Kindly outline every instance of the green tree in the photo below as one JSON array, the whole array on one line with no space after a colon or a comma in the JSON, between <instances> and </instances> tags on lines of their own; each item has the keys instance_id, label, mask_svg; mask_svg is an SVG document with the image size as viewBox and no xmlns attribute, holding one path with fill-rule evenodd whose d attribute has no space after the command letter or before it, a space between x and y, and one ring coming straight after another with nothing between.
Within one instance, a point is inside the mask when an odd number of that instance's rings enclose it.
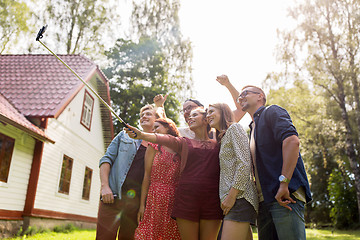
<instances>
[{"instance_id":1,"label":"green tree","mask_svg":"<svg viewBox=\"0 0 360 240\"><path fill-rule=\"evenodd\" d=\"M168 67L168 79L177 88L177 97L182 101L189 97L193 94L192 89L193 84L192 79L192 51L191 42L183 37L180 28L178 13L180 6L179 0L141 0L133 2L133 11L131 17L132 28L131 29L132 35L137 39L144 37L148 37L156 39L162 48L166 64Z\"/></svg>"},{"instance_id":2,"label":"green tree","mask_svg":"<svg viewBox=\"0 0 360 240\"><path fill-rule=\"evenodd\" d=\"M39 10L36 16L38 20L37 22L47 23L49 28L46 34L51 41L48 42L52 45L56 46L56 51L61 53L72 54L85 54L94 58L98 58L103 54L106 41L109 43L112 39L115 43L116 35L111 28L113 23L120 22L116 9L115 3L107 0L47 0L45 3L45 9ZM41 1L36 1L35 4L37 4Z\"/></svg>"},{"instance_id":3,"label":"green tree","mask_svg":"<svg viewBox=\"0 0 360 240\"><path fill-rule=\"evenodd\" d=\"M26 3L22 1L16 0L0 0L0 55L12 44L16 44L18 41L18 37L20 36L21 32L28 31L29 28L27 22L31 16L31 12Z\"/></svg>"},{"instance_id":4,"label":"green tree","mask_svg":"<svg viewBox=\"0 0 360 240\"><path fill-rule=\"evenodd\" d=\"M134 42L130 40L119 39L114 47L105 53L111 64L103 71L110 80L110 92L113 106L118 115L131 125L137 125L139 118L139 114L140 108L146 104L152 104L154 95L161 94L169 94L166 101L165 106L167 116L177 122L178 118L177 110L181 104L176 97L176 87L168 79L168 70L164 55L159 44L156 40L149 38L140 38L139 42ZM122 128L115 118L115 132L119 132Z\"/></svg>"},{"instance_id":5,"label":"green tree","mask_svg":"<svg viewBox=\"0 0 360 240\"><path fill-rule=\"evenodd\" d=\"M290 15L298 24L294 29L281 32L282 41L278 49L279 60L285 64L284 79L288 81L292 79L307 79L309 84L322 96L326 99L325 104L331 121L341 129L343 129L343 140L346 157L345 161L349 162L349 171L354 175L358 209L360 212L360 179L359 156L360 103L359 96L359 76L360 72L359 61L360 15L358 10L360 6L360 1L336 0L307 0L289 10Z\"/></svg>"},{"instance_id":6,"label":"green tree","mask_svg":"<svg viewBox=\"0 0 360 240\"><path fill-rule=\"evenodd\" d=\"M333 220L335 227L340 228L347 228L355 223L357 222L358 216L356 201L356 191L354 185L354 181L349 178L350 173L343 172L337 169L334 169L331 174L329 180L328 191L330 192L331 200L334 206L331 210L330 216Z\"/></svg>"}]
</instances>

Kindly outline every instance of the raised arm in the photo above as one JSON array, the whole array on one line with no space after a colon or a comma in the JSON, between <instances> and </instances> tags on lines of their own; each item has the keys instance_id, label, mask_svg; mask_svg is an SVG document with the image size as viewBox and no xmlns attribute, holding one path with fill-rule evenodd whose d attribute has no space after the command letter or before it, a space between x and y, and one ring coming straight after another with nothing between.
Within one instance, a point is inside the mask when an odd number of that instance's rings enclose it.
<instances>
[{"instance_id":1,"label":"raised arm","mask_svg":"<svg viewBox=\"0 0 360 240\"><path fill-rule=\"evenodd\" d=\"M239 93L229 80L227 75L220 75L222 76L217 76L216 80L222 85L226 87L230 93L232 97L235 104L236 108L233 112L235 119L236 122L239 122L245 114L246 112L242 110L242 109L241 105L237 102L238 97L240 93Z\"/></svg>"},{"instance_id":2,"label":"raised arm","mask_svg":"<svg viewBox=\"0 0 360 240\"><path fill-rule=\"evenodd\" d=\"M164 104L166 100L168 95L166 94L164 97L162 94L158 94L153 98L153 102L154 102L156 108L156 112L159 116L161 118L166 118L165 107L164 109Z\"/></svg>"},{"instance_id":3,"label":"raised arm","mask_svg":"<svg viewBox=\"0 0 360 240\"><path fill-rule=\"evenodd\" d=\"M152 166L156 151L150 144L147 148L144 159L145 165L145 169L144 176L141 189L140 206L138 213L138 224L142 221L145 209L145 204L147 196L150 183L150 179Z\"/></svg>"}]
</instances>

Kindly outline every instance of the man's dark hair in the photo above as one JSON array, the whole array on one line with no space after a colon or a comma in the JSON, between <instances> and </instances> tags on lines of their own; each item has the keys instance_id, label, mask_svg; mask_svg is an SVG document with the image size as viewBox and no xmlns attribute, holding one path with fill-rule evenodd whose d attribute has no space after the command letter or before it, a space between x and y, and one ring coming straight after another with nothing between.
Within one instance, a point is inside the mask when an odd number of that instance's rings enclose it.
<instances>
[{"instance_id":1,"label":"man's dark hair","mask_svg":"<svg viewBox=\"0 0 360 240\"><path fill-rule=\"evenodd\" d=\"M200 107L204 107L203 103L202 105L198 100L190 99L188 99L184 102L190 101L194 103L198 106Z\"/></svg>"}]
</instances>

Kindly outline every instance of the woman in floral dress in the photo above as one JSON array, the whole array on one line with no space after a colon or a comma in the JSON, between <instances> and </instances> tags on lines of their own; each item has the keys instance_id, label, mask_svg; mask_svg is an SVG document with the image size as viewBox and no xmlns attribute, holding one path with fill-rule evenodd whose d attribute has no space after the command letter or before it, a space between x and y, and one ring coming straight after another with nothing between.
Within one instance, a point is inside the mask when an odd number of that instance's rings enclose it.
<instances>
[{"instance_id":1,"label":"woman in floral dress","mask_svg":"<svg viewBox=\"0 0 360 240\"><path fill-rule=\"evenodd\" d=\"M149 143L148 149L145 155L145 172L142 187L140 205L138 216L139 225L135 232L135 239L150 239L154 240L161 239L181 239L179 231L175 220L170 217L173 208L175 191L179 176L180 159L179 155L167 147L156 144ZM177 137L179 134L175 124L172 120L163 118L161 119L157 119L154 124L154 132L157 133L168 134Z\"/></svg>"}]
</instances>

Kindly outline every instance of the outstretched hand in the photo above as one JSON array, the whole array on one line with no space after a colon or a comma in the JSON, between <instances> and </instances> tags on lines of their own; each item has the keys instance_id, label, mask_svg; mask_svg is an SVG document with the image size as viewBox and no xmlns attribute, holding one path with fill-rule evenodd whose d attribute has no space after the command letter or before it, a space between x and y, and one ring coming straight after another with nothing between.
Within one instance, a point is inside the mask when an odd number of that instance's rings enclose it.
<instances>
[{"instance_id":1,"label":"outstretched hand","mask_svg":"<svg viewBox=\"0 0 360 240\"><path fill-rule=\"evenodd\" d=\"M153 101L156 107L164 107L164 103L166 100L168 95L167 93L164 97L162 94L160 94L156 95L153 99Z\"/></svg>"},{"instance_id":2,"label":"outstretched hand","mask_svg":"<svg viewBox=\"0 0 360 240\"><path fill-rule=\"evenodd\" d=\"M141 138L141 134L142 132L138 129L135 127L129 125L127 126L129 127L125 128L124 129L129 136L131 138L135 139L139 139Z\"/></svg>"},{"instance_id":3,"label":"outstretched hand","mask_svg":"<svg viewBox=\"0 0 360 240\"><path fill-rule=\"evenodd\" d=\"M220 84L225 86L229 84L230 82L228 78L228 76L223 74L224 75L218 76L217 75L216 82L217 80Z\"/></svg>"},{"instance_id":4,"label":"outstretched hand","mask_svg":"<svg viewBox=\"0 0 360 240\"><path fill-rule=\"evenodd\" d=\"M286 209L292 210L292 209L288 204L292 203L296 203L296 201L291 198L290 195L289 189L287 184L280 184L280 186L276 195L275 198L279 204L283 207L288 208Z\"/></svg>"}]
</instances>

